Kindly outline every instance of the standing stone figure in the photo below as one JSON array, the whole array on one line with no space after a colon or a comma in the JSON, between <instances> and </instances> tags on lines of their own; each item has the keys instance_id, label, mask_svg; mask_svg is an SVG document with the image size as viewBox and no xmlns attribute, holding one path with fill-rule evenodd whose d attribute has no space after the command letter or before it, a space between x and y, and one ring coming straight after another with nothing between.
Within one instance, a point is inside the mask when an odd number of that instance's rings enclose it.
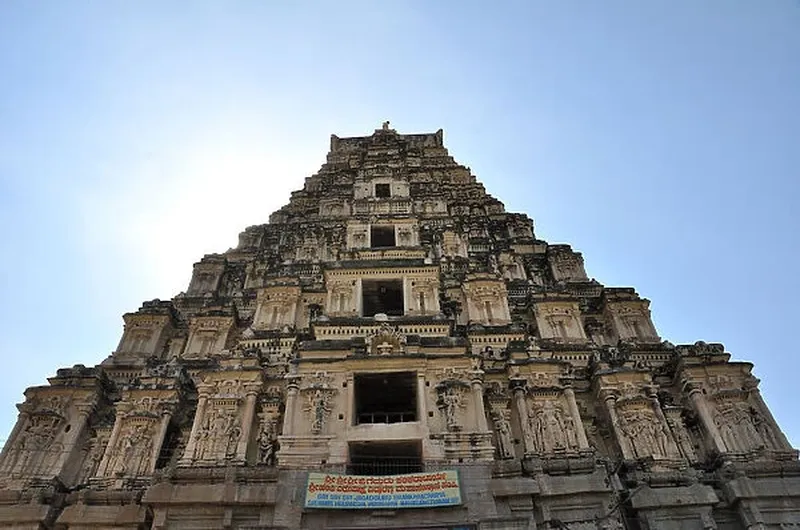
<instances>
[{"instance_id":1,"label":"standing stone figure","mask_svg":"<svg viewBox=\"0 0 800 530\"><path fill-rule=\"evenodd\" d=\"M312 426L311 430L312 434L320 434L323 430L327 416L331 411L328 393L320 389L316 389L311 396L309 409L312 414Z\"/></svg>"},{"instance_id":2,"label":"standing stone figure","mask_svg":"<svg viewBox=\"0 0 800 530\"><path fill-rule=\"evenodd\" d=\"M459 430L460 426L458 419L458 409L461 405L461 396L455 388L449 387L441 394L440 401L440 406L445 416L446 424L448 431L455 431Z\"/></svg>"},{"instance_id":3,"label":"standing stone figure","mask_svg":"<svg viewBox=\"0 0 800 530\"><path fill-rule=\"evenodd\" d=\"M491 413L497 441L497 450L501 459L509 459L514 457L513 445L511 431L511 426L509 421L506 416L505 411L501 409L494 409Z\"/></svg>"},{"instance_id":4,"label":"standing stone figure","mask_svg":"<svg viewBox=\"0 0 800 530\"><path fill-rule=\"evenodd\" d=\"M262 464L271 465L275 465L276 449L276 419L264 419L261 424L261 428L258 437L258 446L259 450L258 463Z\"/></svg>"}]
</instances>

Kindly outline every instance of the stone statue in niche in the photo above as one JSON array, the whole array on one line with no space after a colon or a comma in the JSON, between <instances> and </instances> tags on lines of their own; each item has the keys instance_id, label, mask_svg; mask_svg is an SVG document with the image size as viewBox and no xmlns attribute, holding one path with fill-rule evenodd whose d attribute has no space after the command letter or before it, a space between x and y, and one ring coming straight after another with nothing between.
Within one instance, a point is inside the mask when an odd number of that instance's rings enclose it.
<instances>
[{"instance_id":1,"label":"stone statue in niche","mask_svg":"<svg viewBox=\"0 0 800 530\"><path fill-rule=\"evenodd\" d=\"M277 448L277 418L265 417L261 423L261 428L258 435L258 449L259 447L258 464L275 465Z\"/></svg>"},{"instance_id":2,"label":"stone statue in niche","mask_svg":"<svg viewBox=\"0 0 800 530\"><path fill-rule=\"evenodd\" d=\"M207 417L202 427L198 430L196 443L195 456L197 460L217 460L226 455L229 443L229 422L233 421L233 411L217 410L213 410ZM228 415L230 419L225 420Z\"/></svg>"},{"instance_id":3,"label":"stone statue in niche","mask_svg":"<svg viewBox=\"0 0 800 530\"><path fill-rule=\"evenodd\" d=\"M513 443L512 439L511 426L508 416L509 412L503 408L494 408L491 412L491 416L496 436L498 457L501 459L509 459L514 457Z\"/></svg>"},{"instance_id":4,"label":"stone statue in niche","mask_svg":"<svg viewBox=\"0 0 800 530\"><path fill-rule=\"evenodd\" d=\"M668 458L672 456L669 450L670 445L668 436L661 421L660 422L653 412L646 409L634 409L621 412L619 416L621 430L630 442L635 458L657 457Z\"/></svg>"},{"instance_id":5,"label":"stone statue in niche","mask_svg":"<svg viewBox=\"0 0 800 530\"><path fill-rule=\"evenodd\" d=\"M103 434L99 434L87 444L86 454L81 475L81 482L85 482L96 474L103 457L109 438L109 432L104 432Z\"/></svg>"},{"instance_id":6,"label":"stone statue in niche","mask_svg":"<svg viewBox=\"0 0 800 530\"><path fill-rule=\"evenodd\" d=\"M323 430L328 416L332 410L329 392L324 389L318 388L310 392L308 398L308 403L305 409L311 416L311 430L312 434L320 434Z\"/></svg>"},{"instance_id":7,"label":"stone statue in niche","mask_svg":"<svg viewBox=\"0 0 800 530\"><path fill-rule=\"evenodd\" d=\"M236 418L232 417L229 417L225 432L226 443L225 452L225 458L229 460L236 458L237 454L238 444L242 434L240 426L237 423Z\"/></svg>"},{"instance_id":8,"label":"stone statue in niche","mask_svg":"<svg viewBox=\"0 0 800 530\"><path fill-rule=\"evenodd\" d=\"M453 432L461 430L461 426L460 409L464 408L463 396L460 387L453 384L448 384L439 389L439 398L437 402L437 406L442 412L445 418L446 427L448 431Z\"/></svg>"},{"instance_id":9,"label":"stone statue in niche","mask_svg":"<svg viewBox=\"0 0 800 530\"><path fill-rule=\"evenodd\" d=\"M571 418L566 417L560 405L555 404L551 399L541 404L536 405L530 409L528 421L534 440L534 446L540 451L546 453L564 451L578 448L577 438L574 425Z\"/></svg>"},{"instance_id":10,"label":"stone statue in niche","mask_svg":"<svg viewBox=\"0 0 800 530\"><path fill-rule=\"evenodd\" d=\"M114 451L113 458L109 467L109 474L113 476L139 476L149 474L153 449L152 432L150 426L143 424L135 424L121 430L120 441Z\"/></svg>"},{"instance_id":11,"label":"stone statue in niche","mask_svg":"<svg viewBox=\"0 0 800 530\"><path fill-rule=\"evenodd\" d=\"M681 417L679 414L672 413L665 415L667 422L675 440L682 457L691 463L697 462L697 456L691 438Z\"/></svg>"},{"instance_id":12,"label":"stone statue in niche","mask_svg":"<svg viewBox=\"0 0 800 530\"><path fill-rule=\"evenodd\" d=\"M754 424L750 409L746 403L724 403L717 407L714 422L728 451L735 452L763 448L765 444Z\"/></svg>"}]
</instances>

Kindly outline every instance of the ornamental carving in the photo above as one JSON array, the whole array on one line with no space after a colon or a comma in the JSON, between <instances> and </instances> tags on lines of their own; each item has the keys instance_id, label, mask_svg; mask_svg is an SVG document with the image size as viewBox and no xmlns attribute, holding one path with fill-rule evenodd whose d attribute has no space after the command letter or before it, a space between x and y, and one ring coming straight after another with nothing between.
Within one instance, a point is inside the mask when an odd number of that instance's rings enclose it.
<instances>
[{"instance_id":1,"label":"ornamental carving","mask_svg":"<svg viewBox=\"0 0 800 530\"><path fill-rule=\"evenodd\" d=\"M450 432L455 432L460 431L463 427L463 412L466 407L466 394L469 388L467 384L446 384L437 388L438 393L437 406L444 416L446 428Z\"/></svg>"},{"instance_id":2,"label":"ornamental carving","mask_svg":"<svg viewBox=\"0 0 800 530\"><path fill-rule=\"evenodd\" d=\"M397 328L384 322L379 329L366 336L365 340L366 344L367 350L371 355L394 355L406 353L406 335L399 332Z\"/></svg>"},{"instance_id":3,"label":"ornamental carving","mask_svg":"<svg viewBox=\"0 0 800 530\"><path fill-rule=\"evenodd\" d=\"M279 415L276 410L266 410L259 415L259 429L257 434L258 454L258 463L264 465L275 466L278 447L279 423Z\"/></svg>"},{"instance_id":4,"label":"ornamental carving","mask_svg":"<svg viewBox=\"0 0 800 530\"><path fill-rule=\"evenodd\" d=\"M53 467L60 455L61 444L54 444L56 434L63 424L63 418L52 414L38 414L28 418L27 424L14 441L15 443L4 461L3 472L10 476L21 475L37 475Z\"/></svg>"},{"instance_id":5,"label":"ornamental carving","mask_svg":"<svg viewBox=\"0 0 800 530\"><path fill-rule=\"evenodd\" d=\"M311 433L316 435L320 434L324 431L326 423L332 411L332 399L333 391L329 389L319 388L305 390L306 402L304 410L308 415L310 419L310 429Z\"/></svg>"},{"instance_id":6,"label":"ornamental carving","mask_svg":"<svg viewBox=\"0 0 800 530\"><path fill-rule=\"evenodd\" d=\"M732 401L725 400L717 402L714 413L714 423L728 452L744 452L762 449L782 450L783 448L769 420L753 406L743 401Z\"/></svg>"},{"instance_id":7,"label":"ornamental carving","mask_svg":"<svg viewBox=\"0 0 800 530\"><path fill-rule=\"evenodd\" d=\"M512 435L510 417L511 419L511 413L505 405L497 404L492 404L490 411L490 415L495 436L495 443L498 459L510 459L514 457L513 437Z\"/></svg>"},{"instance_id":8,"label":"ornamental carving","mask_svg":"<svg viewBox=\"0 0 800 530\"><path fill-rule=\"evenodd\" d=\"M333 398L337 391L333 387L333 379L325 372L318 372L312 376L308 376L305 381L305 387L300 391L304 401L303 408L304 412L306 412L309 423L311 434L318 435L324 433L327 421L333 409Z\"/></svg>"},{"instance_id":9,"label":"ornamental carving","mask_svg":"<svg viewBox=\"0 0 800 530\"><path fill-rule=\"evenodd\" d=\"M242 435L240 418L236 407L215 407L207 413L196 435L195 444L195 459L202 461L222 462L232 460L236 458L238 443Z\"/></svg>"},{"instance_id":10,"label":"ornamental carving","mask_svg":"<svg viewBox=\"0 0 800 530\"><path fill-rule=\"evenodd\" d=\"M94 437L87 441L86 446L84 451L85 457L81 473L81 481L85 482L90 478L96 475L107 447L111 432L112 431L107 428L97 430Z\"/></svg>"},{"instance_id":11,"label":"ornamental carving","mask_svg":"<svg viewBox=\"0 0 800 530\"><path fill-rule=\"evenodd\" d=\"M143 419L127 420L120 430L116 445L110 452L109 462L105 472L105 476L120 476L133 477L151 474L153 468L152 463L154 448L154 441L159 424L155 421Z\"/></svg>"},{"instance_id":12,"label":"ornamental carving","mask_svg":"<svg viewBox=\"0 0 800 530\"><path fill-rule=\"evenodd\" d=\"M694 464L699 460L690 434L684 422L681 409L674 407L665 409L665 417L682 457L688 462Z\"/></svg>"},{"instance_id":13,"label":"ornamental carving","mask_svg":"<svg viewBox=\"0 0 800 530\"><path fill-rule=\"evenodd\" d=\"M619 432L628 442L631 448L633 458L643 458L654 457L664 459L672 459L676 458L674 443L671 439L665 425L657 416L652 409L644 407L633 407L619 411Z\"/></svg>"},{"instance_id":14,"label":"ornamental carving","mask_svg":"<svg viewBox=\"0 0 800 530\"><path fill-rule=\"evenodd\" d=\"M551 399L541 401L530 399L528 407L528 429L531 438L529 446L535 448L536 452L545 454L569 451L577 451L579 447L576 429L573 420L565 411L565 406Z\"/></svg>"}]
</instances>

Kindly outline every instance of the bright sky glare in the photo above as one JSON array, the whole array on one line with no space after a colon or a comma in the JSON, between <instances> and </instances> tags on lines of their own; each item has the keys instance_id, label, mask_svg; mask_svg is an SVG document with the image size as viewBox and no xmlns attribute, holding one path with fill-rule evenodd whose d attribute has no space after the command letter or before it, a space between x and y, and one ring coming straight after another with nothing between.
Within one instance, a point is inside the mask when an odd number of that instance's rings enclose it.
<instances>
[{"instance_id":1,"label":"bright sky glare","mask_svg":"<svg viewBox=\"0 0 800 530\"><path fill-rule=\"evenodd\" d=\"M11 430L25 387L43 384L60 367L98 364L115 348L123 330L121 315L154 298L168 299L187 287L193 263L206 253L226 251L246 226L263 223L323 163L331 135L368 135L387 118L400 133L445 131L445 145L512 211L524 211L534 218L538 238L569 243L584 254L589 275L610 286L632 286L649 300L660 335L674 343L723 342L736 359L754 361L767 403L794 445L800 444L800 420L793 409L795 326L800 320L798 205L800 150L800 6L795 0L561 1L247 2L71 2L10 0L0 3L0 283L6 301L0 306L0 354L5 362L6 383L0 387L0 439Z\"/></svg>"}]
</instances>

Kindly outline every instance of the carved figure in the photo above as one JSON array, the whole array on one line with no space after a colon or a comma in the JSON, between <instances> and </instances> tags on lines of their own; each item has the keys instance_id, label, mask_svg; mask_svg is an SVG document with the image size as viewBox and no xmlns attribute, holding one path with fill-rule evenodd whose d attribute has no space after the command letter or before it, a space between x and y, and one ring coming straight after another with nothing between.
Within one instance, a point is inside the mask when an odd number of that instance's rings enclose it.
<instances>
[{"instance_id":1,"label":"carved figure","mask_svg":"<svg viewBox=\"0 0 800 530\"><path fill-rule=\"evenodd\" d=\"M319 434L323 431L326 419L331 410L329 392L318 388L314 390L309 399L310 403L307 409L312 415L312 421L311 430L312 434Z\"/></svg>"},{"instance_id":2,"label":"carved figure","mask_svg":"<svg viewBox=\"0 0 800 530\"><path fill-rule=\"evenodd\" d=\"M241 436L241 429L236 418L231 415L225 429L224 437L226 444L224 455L226 459L234 459L237 455L238 447L238 443Z\"/></svg>"},{"instance_id":3,"label":"carved figure","mask_svg":"<svg viewBox=\"0 0 800 530\"><path fill-rule=\"evenodd\" d=\"M454 385L448 385L440 390L438 405L445 417L445 421L448 431L457 431L461 429L459 409L464 407L463 398L459 388Z\"/></svg>"},{"instance_id":4,"label":"carved figure","mask_svg":"<svg viewBox=\"0 0 800 530\"><path fill-rule=\"evenodd\" d=\"M563 451L577 448L577 438L574 425L571 420L566 418L560 406L555 404L551 399L530 409L528 420L537 450L545 453Z\"/></svg>"},{"instance_id":5,"label":"carved figure","mask_svg":"<svg viewBox=\"0 0 800 530\"><path fill-rule=\"evenodd\" d=\"M112 459L108 469L108 474L114 476L140 476L150 472L149 468L153 449L150 429L145 425L138 424L123 429L117 446L112 453Z\"/></svg>"},{"instance_id":6,"label":"carved figure","mask_svg":"<svg viewBox=\"0 0 800 530\"><path fill-rule=\"evenodd\" d=\"M493 423L496 436L498 456L502 459L509 459L514 457L513 444L512 439L511 426L505 410L500 409L496 409L491 411L491 416Z\"/></svg>"},{"instance_id":7,"label":"carved figure","mask_svg":"<svg viewBox=\"0 0 800 530\"><path fill-rule=\"evenodd\" d=\"M719 432L728 451L737 452L742 452L754 449L763 448L765 444L755 426L749 408L746 403L726 403L718 407L714 419Z\"/></svg>"},{"instance_id":8,"label":"carved figure","mask_svg":"<svg viewBox=\"0 0 800 530\"><path fill-rule=\"evenodd\" d=\"M276 421L273 417L262 421L260 431L258 437L258 442L259 452L258 461L260 464L275 465L276 449L277 442L276 435Z\"/></svg>"},{"instance_id":9,"label":"carved figure","mask_svg":"<svg viewBox=\"0 0 800 530\"><path fill-rule=\"evenodd\" d=\"M652 411L647 409L636 408L624 411L620 415L620 430L628 439L635 458L657 457L666 458L672 457L670 449L671 445L664 426Z\"/></svg>"},{"instance_id":10,"label":"carved figure","mask_svg":"<svg viewBox=\"0 0 800 530\"><path fill-rule=\"evenodd\" d=\"M760 438L760 441L765 444L767 448L774 449L781 449L781 446L770 423L756 408L751 406L749 409L750 420L754 426L756 431Z\"/></svg>"},{"instance_id":11,"label":"carved figure","mask_svg":"<svg viewBox=\"0 0 800 530\"><path fill-rule=\"evenodd\" d=\"M678 417L667 415L666 418L670 428L677 443L678 448L682 456L691 463L697 462L697 456L689 434L682 420Z\"/></svg>"}]
</instances>

